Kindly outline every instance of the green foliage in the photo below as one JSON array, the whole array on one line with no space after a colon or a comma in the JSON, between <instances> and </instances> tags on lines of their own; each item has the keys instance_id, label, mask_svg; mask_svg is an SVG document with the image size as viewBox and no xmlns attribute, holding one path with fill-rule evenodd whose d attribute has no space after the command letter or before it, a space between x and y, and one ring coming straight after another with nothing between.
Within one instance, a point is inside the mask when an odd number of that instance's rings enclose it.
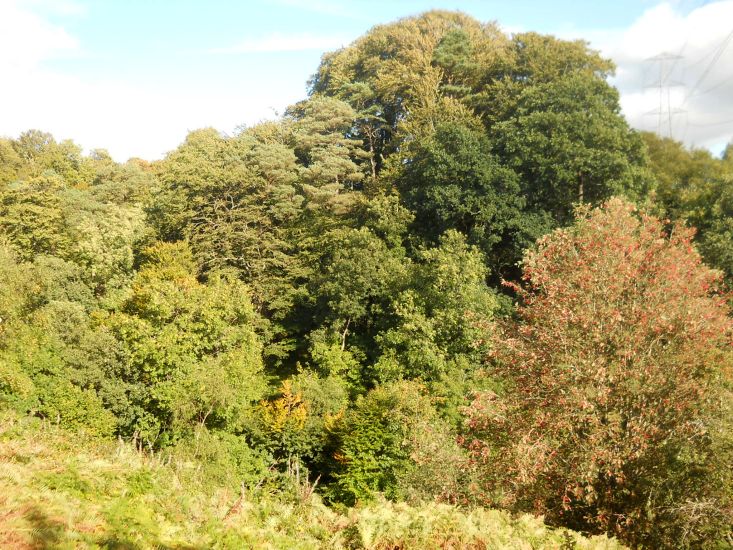
<instances>
[{"instance_id":1,"label":"green foliage","mask_svg":"<svg viewBox=\"0 0 733 550\"><path fill-rule=\"evenodd\" d=\"M116 163L103 148L84 156L79 146L34 129L0 143L0 407L13 427L0 432L0 507L14 513L0 517L0 546L445 548L616 547L543 526L541 520L472 508L484 503L546 515L547 521L591 532L617 533L638 547L713 547L728 536L733 492L729 318L716 274L702 266L682 221L698 229L694 242L702 257L733 281L733 147L721 158L631 130L619 111L618 94L607 82L614 65L585 44L532 33L505 34L462 13L433 11L376 27L349 46L325 55L312 81L310 97L288 108L282 118L224 135L210 128L194 131L162 161ZM620 194L672 219L661 223L615 200L599 212L590 208ZM551 229L568 225L581 202L578 224L541 239ZM321 491L340 512L321 505L315 491ZM103 441L115 436L123 439L114 450ZM463 511L432 501L459 503ZM366 503L346 512L343 503Z\"/></svg>"},{"instance_id":2,"label":"green foliage","mask_svg":"<svg viewBox=\"0 0 733 550\"><path fill-rule=\"evenodd\" d=\"M573 204L587 202L595 205L613 195L624 195L632 199L644 197L651 180L644 170L645 159L641 140L620 115L618 92L603 80L594 76L571 74L555 80L526 87L517 97L504 120L497 122L491 129L499 156L520 175L524 193L531 208L548 212L555 219L563 223L572 218Z\"/></svg>"},{"instance_id":3,"label":"green foliage","mask_svg":"<svg viewBox=\"0 0 733 550\"><path fill-rule=\"evenodd\" d=\"M600 57L599 53L588 48L587 42L581 40L571 41L560 40L550 35L543 35L531 32L513 34L512 43L515 56L515 67L513 73L514 79L523 82L528 81L534 84L552 81L569 73L573 73L601 78L605 78L613 73L615 67L612 61Z\"/></svg>"},{"instance_id":4,"label":"green foliage","mask_svg":"<svg viewBox=\"0 0 733 550\"><path fill-rule=\"evenodd\" d=\"M570 223L575 203L597 203L620 193L637 200L647 196L651 183L641 140L619 113L618 94L606 81L614 66L581 41L570 42L534 33L521 33L508 38L494 24L482 24L463 14L433 11L376 27L348 47L326 55L311 83L313 98L334 97L349 103L360 116L353 131L371 162L373 189L399 189L402 201L416 216L411 230L433 245L447 229L458 229L485 253L497 285L501 278L517 279L516 262L535 239L558 225Z\"/></svg>"},{"instance_id":5,"label":"green foliage","mask_svg":"<svg viewBox=\"0 0 733 550\"><path fill-rule=\"evenodd\" d=\"M79 269L74 265L57 258L38 256L33 264L19 262L5 248L0 263L0 278L5 295L0 298L0 316L2 323L0 333L0 356L2 392L16 408L27 410L74 430L104 435L112 435L118 421L106 407L103 399L105 392L112 384L105 367L114 363L114 345L91 325L86 308L93 305L94 299L90 289L80 280Z\"/></svg>"},{"instance_id":6,"label":"green foliage","mask_svg":"<svg viewBox=\"0 0 733 550\"><path fill-rule=\"evenodd\" d=\"M350 333L363 343L373 336L371 329L373 325L372 319L386 312L390 299L404 283L407 270L405 264L404 249L391 247L366 227L358 229L343 228L333 230L323 237L322 246L318 259L318 269L310 281L309 290L315 301L316 319L332 328L337 333L340 347L344 350Z\"/></svg>"},{"instance_id":7,"label":"green foliage","mask_svg":"<svg viewBox=\"0 0 733 550\"><path fill-rule=\"evenodd\" d=\"M399 130L400 125L414 117L415 126L421 137L440 121L465 120L471 117L459 104L443 97L441 92L442 84L465 81L478 84L487 74L494 74L507 62L510 55L510 42L494 24L482 24L463 14L440 11L432 11L418 16L406 18L391 24L377 26L349 47L325 55L311 85L313 93L336 97L349 103L362 115L356 130L371 160L373 176L379 175L387 157L397 152L412 140L412 136ZM443 39L448 34L454 36L458 30L471 38L470 56L479 67L471 71L465 71L465 64L453 63L454 71L448 71L450 53Z\"/></svg>"},{"instance_id":8,"label":"green foliage","mask_svg":"<svg viewBox=\"0 0 733 550\"><path fill-rule=\"evenodd\" d=\"M96 151L89 157L82 157L80 148L70 142L56 143L52 136L37 131L23 133L17 140L9 140L6 145L15 152L18 161L10 160L16 168L13 175L8 177L11 184L0 189L0 226L7 241L24 260L32 260L41 255L55 256L80 265L82 279L101 297L128 284L133 267L135 250L146 231L140 205L153 183L152 174L144 172L140 165L130 162L123 167L115 164L105 153ZM101 192L107 184L118 187Z\"/></svg>"},{"instance_id":9,"label":"green foliage","mask_svg":"<svg viewBox=\"0 0 733 550\"><path fill-rule=\"evenodd\" d=\"M307 411L307 415L303 427L303 435L306 439L305 450L302 455L312 463L323 465L324 458L324 448L329 444L329 427L341 417L349 405L349 397L348 386L341 374L333 374L321 377L310 371L304 370L296 375L292 380L294 391L301 395Z\"/></svg>"},{"instance_id":10,"label":"green foliage","mask_svg":"<svg viewBox=\"0 0 733 550\"><path fill-rule=\"evenodd\" d=\"M355 216L358 224L369 229L391 248L398 249L404 245L409 236L408 232L409 226L414 219L414 214L402 204L397 196L379 194L360 203Z\"/></svg>"},{"instance_id":11,"label":"green foliage","mask_svg":"<svg viewBox=\"0 0 733 550\"><path fill-rule=\"evenodd\" d=\"M92 152L92 165L95 171L93 184L88 190L99 202L120 205L134 205L143 204L151 200L150 194L158 184L151 166L147 162L132 159L123 165L115 164L104 150L96 150Z\"/></svg>"},{"instance_id":12,"label":"green foliage","mask_svg":"<svg viewBox=\"0 0 733 550\"><path fill-rule=\"evenodd\" d=\"M199 485L206 488L233 487L243 484L248 487L254 487L268 476L268 469L272 460L264 448L252 448L243 436L197 426L189 438L183 439L167 450L170 460L187 469L197 469L200 473Z\"/></svg>"},{"instance_id":13,"label":"green foliage","mask_svg":"<svg viewBox=\"0 0 733 550\"><path fill-rule=\"evenodd\" d=\"M318 289L326 318L334 320L361 320L384 304L391 292L404 274L403 262L398 250L390 250L383 241L366 228L356 230L348 229L333 230L324 240L324 251L320 259L323 270L313 281L313 286Z\"/></svg>"},{"instance_id":14,"label":"green foliage","mask_svg":"<svg viewBox=\"0 0 733 550\"><path fill-rule=\"evenodd\" d=\"M513 171L503 166L500 160L492 152L491 144L484 134L462 126L444 125L437 128L434 136L414 148L414 157L399 177L398 186L406 206L415 212L414 229L434 244L447 229L458 230L468 237L469 242L480 247L493 267L501 272L517 263L523 249L549 228L549 220L525 212L525 200L520 193L519 179Z\"/></svg>"},{"instance_id":15,"label":"green foliage","mask_svg":"<svg viewBox=\"0 0 733 550\"><path fill-rule=\"evenodd\" d=\"M3 186L16 180L23 164L23 160L14 147L13 141L5 138L0 138L0 186Z\"/></svg>"},{"instance_id":16,"label":"green foliage","mask_svg":"<svg viewBox=\"0 0 733 550\"><path fill-rule=\"evenodd\" d=\"M184 144L170 154L159 166L160 178L163 185L162 195L150 209L150 220L164 239L188 239L197 263L205 273L232 266L252 288L254 304L259 308L273 307L289 258L289 246L283 233L297 212L303 199L293 186L296 169L294 154L282 145L263 143L247 132L235 138L223 138L211 128L190 133ZM286 164L273 163L275 151Z\"/></svg>"},{"instance_id":17,"label":"green foliage","mask_svg":"<svg viewBox=\"0 0 733 550\"><path fill-rule=\"evenodd\" d=\"M290 107L287 115L292 121L291 131L295 145L295 152L301 165L300 172L301 184L306 195L313 203L312 207L322 206L337 211L345 206L338 204L336 196L341 192L359 187L365 176L356 163L359 142L347 136L357 115L349 104L330 97L315 97ZM330 201L325 197L331 195Z\"/></svg>"},{"instance_id":18,"label":"green foliage","mask_svg":"<svg viewBox=\"0 0 733 550\"><path fill-rule=\"evenodd\" d=\"M81 147L68 140L57 143L51 134L36 130L30 130L21 134L17 139L12 141L12 146L15 151L16 155L11 158L17 166L16 179L21 180L33 180L45 175L57 176L59 181L69 186L83 186L89 183L92 172L86 159L81 156ZM17 163L17 158L21 158L21 163Z\"/></svg>"},{"instance_id":19,"label":"green foliage","mask_svg":"<svg viewBox=\"0 0 733 550\"><path fill-rule=\"evenodd\" d=\"M32 394L35 388L32 381L28 375L21 369L19 365L5 358L0 359L0 398L9 398L18 397L22 399Z\"/></svg>"},{"instance_id":20,"label":"green foliage","mask_svg":"<svg viewBox=\"0 0 733 550\"><path fill-rule=\"evenodd\" d=\"M656 180L655 194L657 200L663 207L665 214L675 219L683 218L691 209L689 205L699 201L701 195L705 195L708 185L724 176L723 163L713 158L708 151L698 149L688 150L680 143L668 138L663 138L649 132L645 132L641 134L647 148L651 170Z\"/></svg>"},{"instance_id":21,"label":"green foliage","mask_svg":"<svg viewBox=\"0 0 733 550\"><path fill-rule=\"evenodd\" d=\"M450 136L437 136L444 149L455 158L453 170L446 158L436 160L446 178L471 174L464 185L462 179L435 183L436 200L447 207L438 222L444 224L448 216L487 215L489 220L479 220L478 230L499 213L494 238L507 228L507 221L520 222L516 214L507 217L488 197L480 209L473 204L481 192L506 186L509 194L502 206L520 210L525 206L517 192L518 179L505 169L517 170L530 211L546 212L562 223L570 220L574 202L597 202L622 192L634 198L647 191L641 142L621 116L617 93L604 79L613 72L613 65L581 41L569 42L533 33L519 33L508 39L494 24L482 24L463 14L434 11L373 28L349 47L326 55L312 81L313 93L343 99L365 116L356 130L373 162L373 174L388 165L399 172L404 163L410 166L416 155L436 155L433 135L443 124L480 130L485 126L492 138L493 155L475 152L486 145L473 145L462 155L461 147L450 148ZM524 230L542 228L531 217L518 227ZM390 164L384 161L390 154L398 158ZM454 223L451 227L467 231ZM437 235L448 227L440 226ZM451 186L464 186L460 191Z\"/></svg>"},{"instance_id":22,"label":"green foliage","mask_svg":"<svg viewBox=\"0 0 733 550\"><path fill-rule=\"evenodd\" d=\"M486 285L487 270L481 254L476 248L468 246L460 233L450 230L440 239L440 246L420 253L414 265L410 288L395 297L392 305L395 316L393 327L380 333L376 339L382 353L374 368L377 378L382 381L394 380L402 378L423 380L432 386L434 394L441 397L444 406L455 415L472 382L473 373L488 352L491 336L491 321L497 305L494 293Z\"/></svg>"},{"instance_id":23,"label":"green foliage","mask_svg":"<svg viewBox=\"0 0 733 550\"><path fill-rule=\"evenodd\" d=\"M19 184L0 191L0 229L5 237L23 259L30 260L36 255L45 254L65 254L70 244L66 221L62 211L60 198L56 195L47 180L43 181L39 179L27 184Z\"/></svg>"},{"instance_id":24,"label":"green foliage","mask_svg":"<svg viewBox=\"0 0 733 550\"><path fill-rule=\"evenodd\" d=\"M695 239L701 254L708 263L724 272L729 286L733 279L733 197L732 191L733 167L729 145L723 159L716 159L706 150L686 150L681 143L645 132L643 137L648 149L652 170L656 179L656 198L663 214L674 220L687 222L698 230Z\"/></svg>"},{"instance_id":25,"label":"green foliage","mask_svg":"<svg viewBox=\"0 0 733 550\"><path fill-rule=\"evenodd\" d=\"M433 437L445 452L451 450L450 437L420 385L410 382L400 382L378 387L357 400L354 408L335 424L333 428L338 444L334 457L339 466L335 474L335 483L332 489L334 496L347 503L373 499L376 493L382 493L389 498L401 498L418 495L417 499L446 495L432 494L430 490L442 484L450 485L451 470L439 472L439 467L425 473L429 466L425 465L434 458L426 454L426 437ZM430 485L422 485L426 478L439 474L441 481L433 480ZM440 466L444 467L448 464L457 467L461 460L441 461ZM420 475L416 475L417 469L423 469ZM456 446L455 452L460 453Z\"/></svg>"},{"instance_id":26,"label":"green foliage","mask_svg":"<svg viewBox=\"0 0 733 550\"><path fill-rule=\"evenodd\" d=\"M328 376L343 380L350 385L353 394L355 390L361 389L361 366L359 362L352 352L336 342L330 342L320 339L321 334L316 333L313 339L313 343L310 349L311 362L316 371L323 373Z\"/></svg>"},{"instance_id":27,"label":"green foliage","mask_svg":"<svg viewBox=\"0 0 733 550\"><path fill-rule=\"evenodd\" d=\"M114 433L117 422L112 413L105 409L96 392L92 389L84 390L66 380L41 376L36 383L38 387L37 397L39 402L38 413L44 417L73 431L101 436L109 436Z\"/></svg>"},{"instance_id":28,"label":"green foliage","mask_svg":"<svg viewBox=\"0 0 733 550\"><path fill-rule=\"evenodd\" d=\"M72 227L69 232L73 244L69 246L68 258L81 267L84 280L99 295L128 286L133 274L135 261L135 252L149 231L144 222L144 214L141 208L136 206L120 206L87 201L75 193L66 198L68 205L73 204L73 210L69 213L68 218Z\"/></svg>"},{"instance_id":29,"label":"green foliage","mask_svg":"<svg viewBox=\"0 0 733 550\"><path fill-rule=\"evenodd\" d=\"M246 288L242 283L213 273L207 285L200 283L195 276L196 267L191 252L184 243L170 244L160 243L146 250L147 263L138 271L128 299L104 322L125 345L129 370L121 378L132 386L130 398L136 411L133 423L125 428L129 434L135 431L145 440L151 443L162 437L160 444L176 439L196 425L220 428L230 432L242 429L253 404L260 399L264 391L261 354L262 345L254 330L256 319Z\"/></svg>"}]
</instances>

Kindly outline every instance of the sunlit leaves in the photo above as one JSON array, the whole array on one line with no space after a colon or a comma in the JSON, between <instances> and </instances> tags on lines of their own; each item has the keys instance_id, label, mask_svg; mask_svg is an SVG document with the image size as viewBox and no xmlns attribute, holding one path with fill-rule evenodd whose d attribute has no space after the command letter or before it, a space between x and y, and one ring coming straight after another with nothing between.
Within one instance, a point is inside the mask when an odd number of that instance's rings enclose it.
<instances>
[{"instance_id":1,"label":"sunlit leaves","mask_svg":"<svg viewBox=\"0 0 733 550\"><path fill-rule=\"evenodd\" d=\"M691 244L692 232L679 226L667 235L660 220L635 211L631 204L615 198L598 210L583 210L575 226L555 232L540 240L537 249L524 257L524 286L516 288L521 301L516 324L509 324L493 355L494 374L505 379L506 394L479 393L468 415L471 437L466 442L478 464L485 464L486 488L502 504L545 514L552 522L620 534L632 543L654 544L678 539L682 528L691 541L726 522L722 514L709 514L705 518L686 515L684 502L717 502L725 508L725 456L715 449L727 413L721 406L730 396L725 388L730 383L732 327L725 301L716 291L721 275L703 265ZM698 476L708 471L708 485Z\"/></svg>"}]
</instances>

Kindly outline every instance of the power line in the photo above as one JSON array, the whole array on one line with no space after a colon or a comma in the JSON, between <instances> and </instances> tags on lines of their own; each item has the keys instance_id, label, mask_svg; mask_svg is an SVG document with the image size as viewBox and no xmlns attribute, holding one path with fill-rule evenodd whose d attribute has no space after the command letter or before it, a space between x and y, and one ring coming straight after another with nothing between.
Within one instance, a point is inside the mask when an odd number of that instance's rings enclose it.
<instances>
[{"instance_id":1,"label":"power line","mask_svg":"<svg viewBox=\"0 0 733 550\"><path fill-rule=\"evenodd\" d=\"M729 119L729 120L714 122L702 123L688 123L692 126L701 127L718 126L722 125L733 124L733 119Z\"/></svg>"},{"instance_id":2,"label":"power line","mask_svg":"<svg viewBox=\"0 0 733 550\"><path fill-rule=\"evenodd\" d=\"M711 92L726 84L731 78L725 78L720 82L700 91L699 90L701 86L709 76L720 59L733 38L733 29L722 41L713 52L709 62L694 84L686 95L681 105L682 108L694 97L703 95ZM687 131L689 127L714 127L727 125L733 123L733 120L698 123L692 122L687 119L685 123L685 128L683 140L687 135ZM703 56L700 62L709 57L710 54Z\"/></svg>"},{"instance_id":3,"label":"power line","mask_svg":"<svg viewBox=\"0 0 733 550\"><path fill-rule=\"evenodd\" d=\"M733 29L719 46L710 62L696 82L692 87L682 103L683 107L690 98L694 97L699 87L707 77L724 52L733 37Z\"/></svg>"},{"instance_id":4,"label":"power line","mask_svg":"<svg viewBox=\"0 0 733 550\"><path fill-rule=\"evenodd\" d=\"M696 95L703 95L713 91L725 85L731 81L733 81L733 75L731 75L718 83L702 91L698 94Z\"/></svg>"}]
</instances>

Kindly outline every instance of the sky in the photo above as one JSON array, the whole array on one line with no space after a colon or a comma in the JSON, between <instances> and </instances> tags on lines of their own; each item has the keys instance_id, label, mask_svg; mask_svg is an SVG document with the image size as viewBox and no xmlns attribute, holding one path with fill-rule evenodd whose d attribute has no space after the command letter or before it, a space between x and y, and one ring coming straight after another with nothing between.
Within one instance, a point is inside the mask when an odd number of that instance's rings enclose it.
<instances>
[{"instance_id":1,"label":"sky","mask_svg":"<svg viewBox=\"0 0 733 550\"><path fill-rule=\"evenodd\" d=\"M131 157L159 159L182 142L189 131L209 125L230 134L238 127L277 117L288 105L306 97L308 78L316 71L322 53L345 46L374 26L434 8L462 11L482 21L496 21L508 34L531 30L568 39L584 39L618 64L613 83L620 89L622 110L633 127L656 131L697 147L705 147L718 154L733 137L733 1L679 0L552 1L524 0L240 0L0 0L0 136L14 137L31 127L50 132L58 139L72 139L86 150L105 147L118 162Z\"/></svg>"}]
</instances>

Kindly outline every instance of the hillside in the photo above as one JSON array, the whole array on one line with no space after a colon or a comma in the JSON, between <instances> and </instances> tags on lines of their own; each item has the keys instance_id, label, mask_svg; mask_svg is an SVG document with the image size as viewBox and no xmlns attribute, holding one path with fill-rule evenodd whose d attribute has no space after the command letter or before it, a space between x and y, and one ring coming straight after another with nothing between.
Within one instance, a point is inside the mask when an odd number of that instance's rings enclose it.
<instances>
[{"instance_id":1,"label":"hillside","mask_svg":"<svg viewBox=\"0 0 733 550\"><path fill-rule=\"evenodd\" d=\"M55 428L5 414L0 429L0 523L0 547L5 548L287 548L368 548L372 549L405 548L423 549L434 548L550 549L569 548L611 550L623 547L604 537L585 538L571 531L547 529L539 519L528 516L513 518L505 512L479 509L464 513L451 506L434 504L417 507L383 501L339 513L325 507L316 497L297 498L295 491L288 497L274 497L265 486L241 500L228 489L211 486L192 463L169 463L159 458L146 457L127 444L86 440Z\"/></svg>"},{"instance_id":2,"label":"hillside","mask_svg":"<svg viewBox=\"0 0 733 550\"><path fill-rule=\"evenodd\" d=\"M733 544L733 143L720 158L629 127L611 82L615 64L584 43L531 32L511 34L459 12L431 11L375 27L347 46L324 55L309 84L309 95L277 117L226 135L210 127L194 130L162 160L117 162L103 149L90 151L36 129L0 141L0 415L4 415L2 518L5 546L211 547L558 548L570 537L591 548L595 543L551 528L610 537L632 548L719 549Z\"/></svg>"}]
</instances>

